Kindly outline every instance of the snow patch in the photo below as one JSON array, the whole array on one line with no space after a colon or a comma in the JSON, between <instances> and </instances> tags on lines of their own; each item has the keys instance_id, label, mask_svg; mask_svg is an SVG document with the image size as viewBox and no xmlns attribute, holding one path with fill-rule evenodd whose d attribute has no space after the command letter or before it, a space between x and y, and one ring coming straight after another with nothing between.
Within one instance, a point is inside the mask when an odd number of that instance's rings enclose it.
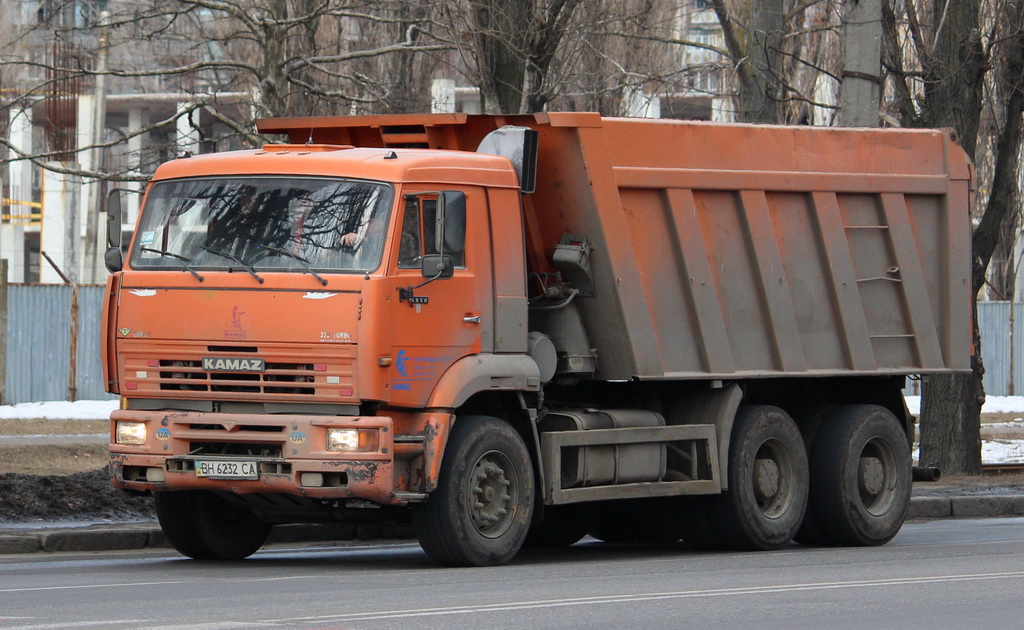
<instances>
[{"instance_id":1,"label":"snow patch","mask_svg":"<svg viewBox=\"0 0 1024 630\"><path fill-rule=\"evenodd\" d=\"M74 402L56 401L20 403L13 405L0 406L0 419L65 419L104 420L109 419L111 412L118 408L118 400L91 401L83 400Z\"/></svg>"},{"instance_id":2,"label":"snow patch","mask_svg":"<svg viewBox=\"0 0 1024 630\"><path fill-rule=\"evenodd\" d=\"M1024 396L986 396L986 401L982 409L982 413L1015 413L1020 412L1024 415ZM920 411L921 396L904 396L909 410L912 415L918 415Z\"/></svg>"}]
</instances>

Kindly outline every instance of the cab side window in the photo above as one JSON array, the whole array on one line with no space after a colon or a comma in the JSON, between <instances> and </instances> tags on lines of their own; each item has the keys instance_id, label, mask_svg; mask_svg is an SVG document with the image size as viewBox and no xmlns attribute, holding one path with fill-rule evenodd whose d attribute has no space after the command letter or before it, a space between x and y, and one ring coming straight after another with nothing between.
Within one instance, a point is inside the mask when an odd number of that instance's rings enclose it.
<instances>
[{"instance_id":1,"label":"cab side window","mask_svg":"<svg viewBox=\"0 0 1024 630\"><path fill-rule=\"evenodd\" d=\"M401 269L420 268L422 255L442 253L436 249L436 199L419 197L407 197L403 219L398 267ZM450 256L454 265L459 268L465 268L465 215L453 215L446 217L443 253Z\"/></svg>"}]
</instances>

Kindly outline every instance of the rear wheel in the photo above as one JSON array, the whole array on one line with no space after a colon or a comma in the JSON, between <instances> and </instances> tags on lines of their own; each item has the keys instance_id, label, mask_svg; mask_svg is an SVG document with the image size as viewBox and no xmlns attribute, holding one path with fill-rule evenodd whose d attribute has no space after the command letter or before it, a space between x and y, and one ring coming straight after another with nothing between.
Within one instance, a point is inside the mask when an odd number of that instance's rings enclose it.
<instances>
[{"instance_id":1,"label":"rear wheel","mask_svg":"<svg viewBox=\"0 0 1024 630\"><path fill-rule=\"evenodd\" d=\"M160 492L155 495L155 506L161 529L173 547L181 553L194 559L215 559L236 560L245 558L256 552L266 541L273 526L256 518L248 506L225 499L207 491L185 491L181 492Z\"/></svg>"},{"instance_id":2,"label":"rear wheel","mask_svg":"<svg viewBox=\"0 0 1024 630\"><path fill-rule=\"evenodd\" d=\"M483 566L504 564L512 559L524 543L530 524L533 504L534 482L529 454L522 439L510 425L495 418L468 416L457 419L445 450L437 489L426 503L415 505L412 512L414 529L421 546L430 558L441 564L452 566Z\"/></svg>"},{"instance_id":3,"label":"rear wheel","mask_svg":"<svg viewBox=\"0 0 1024 630\"><path fill-rule=\"evenodd\" d=\"M841 407L837 406L829 406L798 420L798 425L803 436L808 458L812 489L809 493L807 506L804 518L794 540L802 545L811 546L829 546L833 544L827 533L822 526L818 517L815 497L813 491L813 482L815 475L815 470L813 466L815 447L821 427L838 413Z\"/></svg>"},{"instance_id":4,"label":"rear wheel","mask_svg":"<svg viewBox=\"0 0 1024 630\"><path fill-rule=\"evenodd\" d=\"M809 482L806 452L801 434L792 418L781 409L770 406L747 406L740 408L734 424L729 451L728 473L729 489L713 501L719 535L725 546L742 549L774 549L789 543L799 529L806 508Z\"/></svg>"},{"instance_id":5,"label":"rear wheel","mask_svg":"<svg viewBox=\"0 0 1024 630\"><path fill-rule=\"evenodd\" d=\"M818 519L827 536L835 545L879 545L889 541L902 527L910 503L911 481L910 453L907 437L900 423L888 409L874 405L856 405L843 408L822 427L817 439L812 458L813 482L811 491Z\"/></svg>"}]
</instances>

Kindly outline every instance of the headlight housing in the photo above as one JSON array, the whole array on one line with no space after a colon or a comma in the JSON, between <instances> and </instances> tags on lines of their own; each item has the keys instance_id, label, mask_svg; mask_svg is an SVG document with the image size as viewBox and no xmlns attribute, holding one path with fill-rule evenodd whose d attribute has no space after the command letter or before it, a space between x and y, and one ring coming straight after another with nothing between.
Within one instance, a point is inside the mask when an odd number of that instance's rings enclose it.
<instances>
[{"instance_id":1,"label":"headlight housing","mask_svg":"<svg viewBox=\"0 0 1024 630\"><path fill-rule=\"evenodd\" d=\"M372 452L378 450L378 429L331 428L327 428L326 447L328 451L341 452Z\"/></svg>"},{"instance_id":2,"label":"headlight housing","mask_svg":"<svg viewBox=\"0 0 1024 630\"><path fill-rule=\"evenodd\" d=\"M115 431L115 443L120 444L137 446L145 444L147 439L147 432L146 423L142 422L117 421Z\"/></svg>"}]
</instances>

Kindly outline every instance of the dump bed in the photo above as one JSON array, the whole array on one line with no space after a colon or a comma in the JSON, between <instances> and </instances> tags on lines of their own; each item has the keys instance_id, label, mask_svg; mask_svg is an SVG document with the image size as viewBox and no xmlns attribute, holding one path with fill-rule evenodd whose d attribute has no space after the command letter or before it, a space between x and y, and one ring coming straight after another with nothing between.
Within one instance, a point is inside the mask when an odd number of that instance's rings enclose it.
<instances>
[{"instance_id":1,"label":"dump bed","mask_svg":"<svg viewBox=\"0 0 1024 630\"><path fill-rule=\"evenodd\" d=\"M505 124L530 126L539 132L537 192L524 198L530 271L553 271L551 255L564 234L584 235L592 246L593 294L576 298L591 345L597 350L599 379L643 379L922 373L970 368L970 237L969 202L972 168L947 131L814 128L603 118L596 114L553 113L511 117L451 115L268 120L259 124L264 133L289 133L294 142L475 150L485 134Z\"/></svg>"}]
</instances>

